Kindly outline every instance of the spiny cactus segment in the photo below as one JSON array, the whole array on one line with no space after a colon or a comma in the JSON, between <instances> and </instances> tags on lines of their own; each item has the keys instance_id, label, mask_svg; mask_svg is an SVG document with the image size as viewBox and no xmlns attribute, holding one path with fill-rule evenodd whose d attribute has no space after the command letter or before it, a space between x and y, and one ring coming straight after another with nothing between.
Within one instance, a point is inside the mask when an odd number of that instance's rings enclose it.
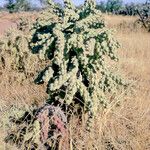
<instances>
[{"instance_id":1,"label":"spiny cactus segment","mask_svg":"<svg viewBox=\"0 0 150 150\"><path fill-rule=\"evenodd\" d=\"M58 145L59 138L63 135L65 135L67 130L66 131L66 126L67 120L66 116L59 106L58 107L50 105L44 105L43 107L36 109L34 109L29 111L25 111L22 114L22 110L19 110L15 111L20 114L20 111L21 111L21 117L11 117L10 119L12 123L12 130L9 132L8 130L8 135L5 139L6 144L7 143L11 143L16 144L18 148L24 150L28 149L31 150L31 149L35 150L39 149L43 150L48 149L57 149Z\"/></svg>"},{"instance_id":2,"label":"spiny cactus segment","mask_svg":"<svg viewBox=\"0 0 150 150\"><path fill-rule=\"evenodd\" d=\"M56 145L55 143L59 138L65 132L66 128L65 128L69 118L68 112L70 112L70 107L78 105L82 109L88 113L87 129L89 129L94 117L102 109L106 108L109 102L107 94L116 92L120 86L124 87L126 84L122 79L111 71L106 60L119 61L116 55L116 51L119 47L119 44L113 37L112 31L108 29L100 11L96 9L96 5L94 0L86 0L82 8L76 8L70 0L64 0L64 6L60 7L51 0L48 0L49 6L47 11L42 12L41 17L37 19L31 31L32 33L30 44L30 48L32 49L33 53L37 53L41 60L49 60L46 68L41 72L36 80L35 80L37 84L47 83L47 92L49 95L49 99L46 105L35 111L33 111L32 119L28 118L26 122L21 122L16 126L17 130L7 138L9 142L12 138L14 144L15 142L18 146L22 145L25 150L28 146L31 149L50 149L52 145ZM9 139L12 135L14 137ZM38 147L42 145L43 147Z\"/></svg>"},{"instance_id":3,"label":"spiny cactus segment","mask_svg":"<svg viewBox=\"0 0 150 150\"><path fill-rule=\"evenodd\" d=\"M29 48L29 29L31 28L30 25L31 24L29 20L27 19L20 19L16 28L10 28L6 33L4 37L0 39L0 64L2 64L2 67L0 67L0 70L6 70L10 72L12 74L8 76L9 79L7 80L11 83L21 83L27 79L28 78L29 79L33 78L34 75L38 69L40 65L37 63L39 60L37 56L32 54L30 49Z\"/></svg>"},{"instance_id":4,"label":"spiny cactus segment","mask_svg":"<svg viewBox=\"0 0 150 150\"><path fill-rule=\"evenodd\" d=\"M105 24L104 20L100 11L95 8L96 4L94 0L86 0L83 7L80 9L74 6L71 0L64 0L64 7L60 8L51 0L49 0L49 8L47 12L52 12L56 17L55 21L50 21L51 16L46 16L46 19L41 20L37 20L33 27L32 31L33 35L30 44L33 52L39 54L40 59L51 59L50 63L44 73L38 77L38 83L47 82L47 91L49 95L49 99L53 102L57 101L58 97L63 100L66 105L71 105L74 101L75 97L79 98L78 95L80 95L80 99L84 104L86 110L93 116L97 113L101 104L106 107L108 102L104 93L114 91L118 88L118 85L124 85L124 83L119 77L114 75L107 67L107 65L104 60L109 57L112 60L117 61L116 50L119 46L118 42L113 38L112 31L107 28ZM65 94L61 94L63 90Z\"/></svg>"}]
</instances>

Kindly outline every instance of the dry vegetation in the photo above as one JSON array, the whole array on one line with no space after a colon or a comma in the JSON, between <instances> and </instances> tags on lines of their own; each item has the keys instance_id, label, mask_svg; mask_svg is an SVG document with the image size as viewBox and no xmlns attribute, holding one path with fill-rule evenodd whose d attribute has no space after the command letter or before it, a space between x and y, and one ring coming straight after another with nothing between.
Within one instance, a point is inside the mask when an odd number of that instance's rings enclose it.
<instances>
[{"instance_id":1,"label":"dry vegetation","mask_svg":"<svg viewBox=\"0 0 150 150\"><path fill-rule=\"evenodd\" d=\"M90 150L94 149L99 150L142 150L149 150L150 148L150 100L149 102L150 96L150 58L150 34L142 30L136 25L134 23L136 18L132 17L112 16L105 16L109 26L115 29L117 38L122 45L122 47L119 52L120 58L120 70L124 73L126 77L132 80L132 88L126 91L126 97L123 93L114 98L112 98L112 102L109 108L106 112L101 113L95 121L95 129L90 133L86 133L84 130L85 123L79 124L78 119L73 117L68 128L70 134L68 135L69 143L62 141L61 149L70 149L80 150L85 149ZM12 76L9 74L3 74L0 78L3 80L0 83L0 110L1 122L6 118L7 114L11 113L15 104L16 107L20 107L22 104L26 106L34 102L38 105L44 101L46 96L43 86L37 86L33 84L25 83L21 86L22 85L14 85L7 82L6 81L7 76ZM3 138L6 132L5 126L1 123L0 133L1 134L0 141L0 150L6 149L11 150L11 148L3 142ZM13 16L7 16L0 20L0 34L5 30L1 26L5 26L4 20L9 23L9 27ZM115 105L118 104L118 107ZM67 139L66 137L63 139Z\"/></svg>"}]
</instances>

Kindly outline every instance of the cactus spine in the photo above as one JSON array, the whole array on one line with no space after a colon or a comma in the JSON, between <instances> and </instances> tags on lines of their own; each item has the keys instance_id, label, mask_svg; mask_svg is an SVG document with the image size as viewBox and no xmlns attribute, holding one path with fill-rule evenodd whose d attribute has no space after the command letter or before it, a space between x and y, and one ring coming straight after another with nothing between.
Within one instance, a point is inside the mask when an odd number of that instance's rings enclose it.
<instances>
[{"instance_id":1,"label":"cactus spine","mask_svg":"<svg viewBox=\"0 0 150 150\"><path fill-rule=\"evenodd\" d=\"M33 121L31 122L32 132L27 130L25 133L21 133L17 140L21 139L23 134L23 139L20 143L30 144L31 149L34 146L38 147L43 144L48 149L53 145L55 140L59 137L58 134L62 134L66 129L67 117L63 110L59 106L65 106L68 110L69 106L74 106L78 99L83 105L80 105L80 109L83 106L84 110L88 113L88 125L90 125L94 117L101 108L106 108L109 101L107 98L106 93L115 92L120 85L126 85L120 77L111 72L106 62L108 58L114 61L119 61L115 54L118 47L119 49L119 43L113 38L112 31L107 28L103 19L100 11L96 10L95 5L96 5L94 0L86 0L82 8L76 8L70 0L64 0L64 7L62 8L58 7L53 1L49 0L49 9L42 13L43 17L38 19L37 20L32 29L32 36L30 43L30 47L34 53L38 53L40 60L50 60L47 66L39 75L35 81L39 84L46 82L47 84L47 92L49 95L49 99L48 104L35 111ZM52 19L51 13L56 17ZM54 130L51 125L56 125ZM52 137L51 132L53 132L54 140ZM52 144L48 144L50 140ZM37 132L36 136L33 135Z\"/></svg>"},{"instance_id":2,"label":"cactus spine","mask_svg":"<svg viewBox=\"0 0 150 150\"><path fill-rule=\"evenodd\" d=\"M93 117L97 112L102 103L106 108L108 100L107 102L105 95L106 92L110 92L117 89L118 85L124 85L123 81L119 77L114 75L107 67L105 60L107 56L112 60L117 61L118 59L115 54L116 50L119 46L118 42L113 38L112 31L107 28L105 24L104 20L100 11L95 8L95 0L86 0L83 7L80 9L76 8L70 0L64 0L64 8L60 8L53 2L49 0L49 12L53 12L58 20L52 22L48 21L48 17L44 20L39 20L35 23L32 31L33 33L32 39L30 45L33 51L38 53L41 59L50 59L51 63L42 75L38 79L38 83L43 82L47 82L47 91L49 95L51 102L57 101L58 97L63 100L64 103L68 106L73 103L74 99L80 94L80 100L84 103L84 107ZM64 93L63 96L60 94L63 89Z\"/></svg>"}]
</instances>

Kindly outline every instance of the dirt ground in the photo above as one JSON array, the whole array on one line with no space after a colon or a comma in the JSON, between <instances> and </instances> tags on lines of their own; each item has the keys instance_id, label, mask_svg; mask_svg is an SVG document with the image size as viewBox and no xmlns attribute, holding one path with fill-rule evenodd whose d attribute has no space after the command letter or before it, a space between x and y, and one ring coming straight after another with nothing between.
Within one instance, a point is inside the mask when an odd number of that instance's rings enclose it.
<instances>
[{"instance_id":1,"label":"dirt ground","mask_svg":"<svg viewBox=\"0 0 150 150\"><path fill-rule=\"evenodd\" d=\"M0 21L0 36L2 36L8 28L15 27L16 27L16 23L13 22L8 20L2 19Z\"/></svg>"},{"instance_id":2,"label":"dirt ground","mask_svg":"<svg viewBox=\"0 0 150 150\"><path fill-rule=\"evenodd\" d=\"M0 15L0 36L2 36L5 32L6 30L12 27L16 27L16 22L17 18L14 18L14 16L7 13L3 13L1 14Z\"/></svg>"}]
</instances>

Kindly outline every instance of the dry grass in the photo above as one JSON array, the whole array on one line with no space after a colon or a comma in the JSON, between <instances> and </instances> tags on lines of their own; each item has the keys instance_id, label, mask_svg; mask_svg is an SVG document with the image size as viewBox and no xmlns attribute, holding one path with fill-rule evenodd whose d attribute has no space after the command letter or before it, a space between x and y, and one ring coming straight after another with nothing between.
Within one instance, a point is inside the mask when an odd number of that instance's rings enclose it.
<instances>
[{"instance_id":1,"label":"dry grass","mask_svg":"<svg viewBox=\"0 0 150 150\"><path fill-rule=\"evenodd\" d=\"M137 19L133 17L113 16L105 16L109 26L116 29L116 35L122 46L119 52L120 58L120 63L119 65L121 70L128 78L133 80L134 88L132 91L128 89L126 97L123 92L122 94L117 96L112 102L109 107L106 111L99 114L95 121L95 127L91 133L87 133L85 130L85 125L84 121L80 124L78 119L73 117L70 122L69 127L70 135L68 135L69 141L67 149L83 150L81 149L90 150L149 150L150 148L150 85L150 44L150 35L144 31L140 30L133 25L133 22ZM32 103L34 101L43 102L46 96L44 93L43 87L27 84L20 86L12 85L5 83L5 78L3 78L3 82L0 85L0 101L1 107L0 114L2 117L13 104L19 105ZM11 148L6 145L0 144L0 150L6 149L11 150ZM1 131L2 135L0 139L2 141L5 129ZM120 106L116 108L116 101L120 102ZM66 150L66 145L64 149L62 143L62 149Z\"/></svg>"},{"instance_id":2,"label":"dry grass","mask_svg":"<svg viewBox=\"0 0 150 150\"><path fill-rule=\"evenodd\" d=\"M129 32L129 34L132 30L132 32L136 32L140 30L142 30L138 24L137 25L136 21L138 18L139 17L131 16L125 16L109 15L104 15L104 16L106 20L106 22L110 28L114 28L114 29L119 31L119 33L125 32L125 33Z\"/></svg>"},{"instance_id":3,"label":"dry grass","mask_svg":"<svg viewBox=\"0 0 150 150\"><path fill-rule=\"evenodd\" d=\"M16 28L18 20L20 19L18 18L30 18L30 21L34 19L35 21L35 19L38 14L37 12L30 13L28 12L25 13L23 12L18 13L10 14L7 12L0 12L0 38L3 34L4 36L5 31L7 31L7 29L12 28L10 27Z\"/></svg>"}]
</instances>

